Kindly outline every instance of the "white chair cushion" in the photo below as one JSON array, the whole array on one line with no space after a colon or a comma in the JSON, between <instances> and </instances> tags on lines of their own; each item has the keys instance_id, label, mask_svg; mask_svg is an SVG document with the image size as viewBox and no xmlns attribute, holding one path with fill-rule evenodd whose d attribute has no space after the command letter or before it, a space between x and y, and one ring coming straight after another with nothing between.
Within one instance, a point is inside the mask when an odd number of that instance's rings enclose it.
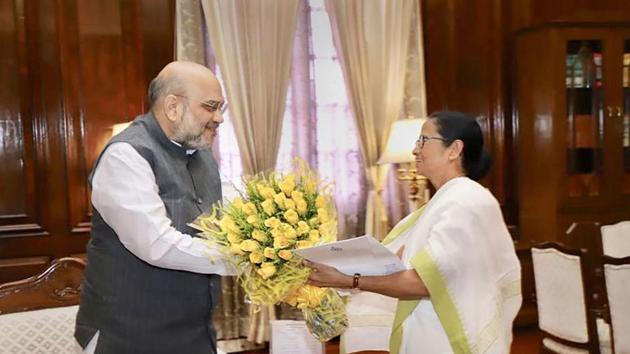
<instances>
[{"instance_id":1,"label":"white chair cushion","mask_svg":"<svg viewBox=\"0 0 630 354\"><path fill-rule=\"evenodd\" d=\"M611 225L606 225L601 227L601 231L603 250L604 255L617 258L621 258L630 256L630 221L626 221Z\"/></svg>"},{"instance_id":2,"label":"white chair cushion","mask_svg":"<svg viewBox=\"0 0 630 354\"><path fill-rule=\"evenodd\" d=\"M558 342L557 342L550 338L544 338L542 342L544 347L555 353L564 354L589 354L588 350L570 347Z\"/></svg>"},{"instance_id":3,"label":"white chair cushion","mask_svg":"<svg viewBox=\"0 0 630 354\"><path fill-rule=\"evenodd\" d=\"M553 249L538 249L532 248L532 256L539 320L539 325L541 329L560 338L580 343L588 343L587 321L580 261L578 256L568 255Z\"/></svg>"},{"instance_id":4,"label":"white chair cushion","mask_svg":"<svg viewBox=\"0 0 630 354\"><path fill-rule=\"evenodd\" d=\"M610 327L603 319L597 318L597 328L599 340L599 346L601 354L612 354L612 350L610 338ZM578 348L574 348L555 341L550 338L543 338L543 346L544 346L551 351L561 354L588 354L588 350Z\"/></svg>"},{"instance_id":5,"label":"white chair cushion","mask_svg":"<svg viewBox=\"0 0 630 354\"><path fill-rule=\"evenodd\" d=\"M612 354L612 347L610 329L610 325L601 318L597 318L596 321L600 352L602 354Z\"/></svg>"},{"instance_id":6,"label":"white chair cushion","mask_svg":"<svg viewBox=\"0 0 630 354\"><path fill-rule=\"evenodd\" d=\"M614 265L606 264L604 267L605 279L606 285L613 332L613 339L616 353L630 353L630 265Z\"/></svg>"},{"instance_id":7,"label":"white chair cushion","mask_svg":"<svg viewBox=\"0 0 630 354\"><path fill-rule=\"evenodd\" d=\"M75 322L78 306L63 307L30 311L0 315L0 348L2 353L19 354L61 354L74 353L76 349L76 343L73 337Z\"/></svg>"}]
</instances>

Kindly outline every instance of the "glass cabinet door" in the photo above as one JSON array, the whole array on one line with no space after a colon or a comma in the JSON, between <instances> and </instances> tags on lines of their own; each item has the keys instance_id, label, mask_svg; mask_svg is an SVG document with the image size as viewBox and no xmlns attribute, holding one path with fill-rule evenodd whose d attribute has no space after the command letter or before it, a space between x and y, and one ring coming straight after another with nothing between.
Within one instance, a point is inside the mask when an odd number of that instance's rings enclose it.
<instances>
[{"instance_id":1,"label":"glass cabinet door","mask_svg":"<svg viewBox=\"0 0 630 354\"><path fill-rule=\"evenodd\" d=\"M569 197L590 197L600 195L601 191L603 159L604 117L604 91L602 49L603 45L601 40L568 40L566 48L566 70L565 74L567 126L567 155L568 193Z\"/></svg>"}]
</instances>

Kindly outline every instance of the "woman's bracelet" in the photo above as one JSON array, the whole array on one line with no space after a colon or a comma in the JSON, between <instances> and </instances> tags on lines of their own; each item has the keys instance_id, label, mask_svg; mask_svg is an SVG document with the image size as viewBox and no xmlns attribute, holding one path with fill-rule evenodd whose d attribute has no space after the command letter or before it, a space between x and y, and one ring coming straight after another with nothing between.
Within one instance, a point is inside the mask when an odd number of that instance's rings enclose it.
<instances>
[{"instance_id":1,"label":"woman's bracelet","mask_svg":"<svg viewBox=\"0 0 630 354\"><path fill-rule=\"evenodd\" d=\"M359 280L361 276L361 274L357 273L355 273L353 277L352 289L358 289L359 287Z\"/></svg>"}]
</instances>

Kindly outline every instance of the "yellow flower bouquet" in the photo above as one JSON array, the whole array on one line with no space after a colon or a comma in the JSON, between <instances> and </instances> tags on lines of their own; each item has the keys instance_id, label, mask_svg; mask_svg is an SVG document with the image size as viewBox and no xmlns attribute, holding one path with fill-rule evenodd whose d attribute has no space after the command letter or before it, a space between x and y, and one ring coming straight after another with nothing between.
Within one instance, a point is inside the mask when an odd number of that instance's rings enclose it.
<instances>
[{"instance_id":1,"label":"yellow flower bouquet","mask_svg":"<svg viewBox=\"0 0 630 354\"><path fill-rule=\"evenodd\" d=\"M335 241L337 234L336 212L329 186L324 186L316 173L311 170L304 161L295 160L295 173L281 174L277 172L244 177L244 187L239 196L224 205L216 205L209 215L202 215L191 224L209 244L217 244L239 271L239 281L246 295L254 306L286 303L302 310L309 330L319 341L327 341L343 332L348 327L344 303L335 290L315 287L306 284L310 271L292 251Z\"/></svg>"}]
</instances>

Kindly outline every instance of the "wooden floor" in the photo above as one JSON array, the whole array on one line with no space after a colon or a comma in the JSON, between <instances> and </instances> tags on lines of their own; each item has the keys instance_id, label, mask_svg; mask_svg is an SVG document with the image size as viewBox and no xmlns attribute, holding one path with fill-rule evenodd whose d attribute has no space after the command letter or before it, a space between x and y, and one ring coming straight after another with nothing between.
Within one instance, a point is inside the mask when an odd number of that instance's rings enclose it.
<instances>
[{"instance_id":1,"label":"wooden floor","mask_svg":"<svg viewBox=\"0 0 630 354\"><path fill-rule=\"evenodd\" d=\"M541 332L536 328L532 328L530 329L522 329L515 331L514 341L513 341L511 353L514 354L525 354L538 353L540 345L542 338Z\"/></svg>"},{"instance_id":2,"label":"wooden floor","mask_svg":"<svg viewBox=\"0 0 630 354\"><path fill-rule=\"evenodd\" d=\"M542 337L540 332L535 328L527 328L523 329L519 329L515 331L511 354L527 354L538 353L539 348ZM339 346L338 342L334 342L326 344L326 354L339 354ZM264 350L254 351L243 353L244 354L268 354L268 351ZM363 354L387 354L387 352L370 351L368 352L360 352Z\"/></svg>"}]
</instances>

